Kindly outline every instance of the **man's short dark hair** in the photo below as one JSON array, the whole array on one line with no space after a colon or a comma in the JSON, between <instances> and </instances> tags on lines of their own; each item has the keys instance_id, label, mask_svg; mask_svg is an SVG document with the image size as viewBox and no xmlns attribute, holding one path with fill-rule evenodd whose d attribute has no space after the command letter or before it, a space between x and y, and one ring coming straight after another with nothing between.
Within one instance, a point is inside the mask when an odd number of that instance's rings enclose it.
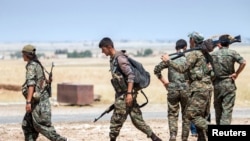
<instances>
[{"instance_id":1,"label":"man's short dark hair","mask_svg":"<svg viewBox=\"0 0 250 141\"><path fill-rule=\"evenodd\" d=\"M104 37L99 43L99 48L110 46L114 47L113 46L113 41L108 37Z\"/></svg>"},{"instance_id":2,"label":"man's short dark hair","mask_svg":"<svg viewBox=\"0 0 250 141\"><path fill-rule=\"evenodd\" d=\"M176 50L182 49L187 46L187 44L186 40L182 39L179 39L176 43Z\"/></svg>"},{"instance_id":3,"label":"man's short dark hair","mask_svg":"<svg viewBox=\"0 0 250 141\"><path fill-rule=\"evenodd\" d=\"M230 43L230 35L226 34L225 35L221 35L219 38L219 43L220 41L221 46L226 47L228 47Z\"/></svg>"}]
</instances>

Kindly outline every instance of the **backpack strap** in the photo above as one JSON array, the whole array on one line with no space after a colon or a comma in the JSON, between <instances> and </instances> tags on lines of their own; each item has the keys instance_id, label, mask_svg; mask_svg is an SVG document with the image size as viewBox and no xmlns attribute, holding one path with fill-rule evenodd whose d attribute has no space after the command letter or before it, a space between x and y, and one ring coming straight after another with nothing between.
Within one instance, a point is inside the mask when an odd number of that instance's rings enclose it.
<instances>
[{"instance_id":1,"label":"backpack strap","mask_svg":"<svg viewBox=\"0 0 250 141\"><path fill-rule=\"evenodd\" d=\"M133 66L130 61L129 57L126 55L124 50L122 50L121 53L117 54L114 58L112 62L112 63L114 67L112 71L113 71L114 74L117 69L118 69L119 72L124 75L120 70L120 68L118 64L118 58L117 60L118 57L123 55L123 56L127 57L129 64L130 62L131 67L133 67ZM141 108L144 107L147 103L148 105L148 98L144 92L142 91L144 90L140 90L140 91L144 96L146 100L147 101L142 104L138 106Z\"/></svg>"},{"instance_id":2,"label":"backpack strap","mask_svg":"<svg viewBox=\"0 0 250 141\"><path fill-rule=\"evenodd\" d=\"M144 90L140 90L140 91L144 96L146 100L146 102L138 106L141 108L145 106L147 103L148 105L148 99L146 95L143 91Z\"/></svg>"}]
</instances>

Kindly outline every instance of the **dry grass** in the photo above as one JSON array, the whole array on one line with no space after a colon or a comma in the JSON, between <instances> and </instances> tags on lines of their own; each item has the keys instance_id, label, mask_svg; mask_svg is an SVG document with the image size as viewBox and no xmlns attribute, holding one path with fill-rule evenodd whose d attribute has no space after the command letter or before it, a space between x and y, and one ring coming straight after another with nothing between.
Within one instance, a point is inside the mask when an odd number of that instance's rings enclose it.
<instances>
[{"instance_id":1,"label":"dry grass","mask_svg":"<svg viewBox=\"0 0 250 141\"><path fill-rule=\"evenodd\" d=\"M85 84L94 84L94 93L102 96L101 103L111 103L114 99L114 92L112 87L110 83L109 60L108 58L92 58L90 59L56 59L40 60L48 71L50 71L51 62L54 62L55 66L53 72L52 97L57 97L57 84L65 82ZM137 58L137 60L141 61L146 69L151 73L151 83L149 87L144 90L148 96L151 103L166 103L166 94L167 92L158 79L154 76L153 72L154 66L160 62L160 56L155 57L145 58ZM6 84L19 85L21 86L24 81L25 73L25 65L26 63L22 60L1 60L0 65L1 69L0 84ZM250 76L249 71L250 71L250 67L248 64L236 81L237 86L238 90L237 91L236 106L250 106L250 89L249 91L250 84L249 80ZM9 91L0 89L0 102L20 102L24 101L23 97L21 92ZM231 47L237 50L249 63L250 57L250 48L244 47ZM145 100L140 94L138 101L142 102ZM162 73L166 74L167 70Z\"/></svg>"}]
</instances>

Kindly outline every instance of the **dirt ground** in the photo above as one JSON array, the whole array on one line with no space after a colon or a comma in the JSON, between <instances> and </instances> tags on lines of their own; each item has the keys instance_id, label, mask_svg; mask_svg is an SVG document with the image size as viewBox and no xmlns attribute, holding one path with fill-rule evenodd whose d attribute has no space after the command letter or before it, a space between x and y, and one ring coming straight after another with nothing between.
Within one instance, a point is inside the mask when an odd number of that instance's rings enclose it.
<instances>
[{"instance_id":1,"label":"dirt ground","mask_svg":"<svg viewBox=\"0 0 250 141\"><path fill-rule=\"evenodd\" d=\"M109 139L108 135L109 131L109 123L108 121L106 122L91 123L87 122L67 122L54 123L54 125L58 133L66 137L71 141L108 141ZM21 124L5 124L0 126L0 137L1 135L0 141L23 141L24 139L23 134L21 128ZM146 135L141 132L134 127L129 120L124 125L117 140L118 141L150 141L150 139L146 137ZM157 135L165 141L169 139L168 125L167 120L147 120L147 122L151 127ZM237 119L237 124L242 124L249 123L250 119L239 119L238 121ZM40 135L37 141L45 141L49 140L44 137L45 136ZM189 136L189 141L195 141L198 139L195 137ZM177 141L181 141L180 133L180 129L177 137Z\"/></svg>"},{"instance_id":2,"label":"dirt ground","mask_svg":"<svg viewBox=\"0 0 250 141\"><path fill-rule=\"evenodd\" d=\"M103 119L96 122L84 121L78 122L80 121L53 122L54 127L55 127L57 132L62 135L66 137L71 141L109 141L109 120L103 120ZM0 123L0 141L23 141L24 139L23 133L21 127L21 120L20 123ZM123 127L117 140L118 141L150 141L150 139L146 137L146 135L141 132L134 127L131 122L129 118L128 118ZM150 118L144 118L146 122L159 137L166 141L169 139L168 120L164 118L158 118L154 119ZM89 113L94 110L99 109L97 112L98 113L104 109L107 105L103 106L100 105L96 106L89 106L85 107L85 106L81 107L75 106L62 106L52 107L52 116L62 113L62 112L70 114L75 114L80 112ZM0 106L0 116L7 116L24 115L24 105L10 106ZM232 124L250 124L250 118L236 118L232 120ZM165 111L165 105L161 106L162 105L150 105L142 111L154 111L156 107L160 107L158 111ZM179 126L177 140L181 140L181 121L179 121ZM40 135L37 141L45 141L49 140L42 135ZM197 138L189 136L189 141L195 141ZM212 116L212 123L214 123L214 120Z\"/></svg>"}]
</instances>

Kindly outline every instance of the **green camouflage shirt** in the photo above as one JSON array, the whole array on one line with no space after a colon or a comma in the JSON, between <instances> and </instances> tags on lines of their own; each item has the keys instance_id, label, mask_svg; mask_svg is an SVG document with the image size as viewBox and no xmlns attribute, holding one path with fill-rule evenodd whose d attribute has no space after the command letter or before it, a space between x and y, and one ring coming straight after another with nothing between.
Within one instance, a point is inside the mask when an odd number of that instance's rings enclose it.
<instances>
[{"instance_id":1,"label":"green camouflage shirt","mask_svg":"<svg viewBox=\"0 0 250 141\"><path fill-rule=\"evenodd\" d=\"M173 68L182 73L187 72L189 77L190 86L190 90L193 91L197 91L212 90L213 86L212 85L211 78L209 75L209 71L207 67L207 62L205 57L201 51L202 50L194 50L196 51L191 51L186 57L186 62L183 64L178 64L172 60L166 63L168 64L169 62L169 66L173 67Z\"/></svg>"},{"instance_id":2,"label":"green camouflage shirt","mask_svg":"<svg viewBox=\"0 0 250 141\"><path fill-rule=\"evenodd\" d=\"M213 62L214 72L217 79L221 79L225 78L234 73L235 73L235 69L234 66L236 62L240 64L244 62L244 61L243 57L240 56L240 54L233 50L230 50L230 49L226 47L222 47L222 48L218 50L211 53L212 59L213 57Z\"/></svg>"},{"instance_id":3,"label":"green camouflage shirt","mask_svg":"<svg viewBox=\"0 0 250 141\"><path fill-rule=\"evenodd\" d=\"M187 89L188 85L187 84L187 79L188 79L186 75L183 73L181 73L177 71L172 67L168 66L167 64L162 61L163 62L161 62L157 65L155 66L154 70L154 74L159 78L163 77L162 76L162 70L168 68L168 79L170 83L169 82L168 89L179 90ZM181 64L180 65L185 63L186 60L185 57L181 57L181 58L176 59L173 61L177 64Z\"/></svg>"},{"instance_id":4,"label":"green camouflage shirt","mask_svg":"<svg viewBox=\"0 0 250 141\"><path fill-rule=\"evenodd\" d=\"M36 92L38 92L42 89L41 87L43 86L44 80L44 75L42 67L38 63L34 61L30 61L26 66L26 85L28 86L35 85Z\"/></svg>"}]
</instances>

